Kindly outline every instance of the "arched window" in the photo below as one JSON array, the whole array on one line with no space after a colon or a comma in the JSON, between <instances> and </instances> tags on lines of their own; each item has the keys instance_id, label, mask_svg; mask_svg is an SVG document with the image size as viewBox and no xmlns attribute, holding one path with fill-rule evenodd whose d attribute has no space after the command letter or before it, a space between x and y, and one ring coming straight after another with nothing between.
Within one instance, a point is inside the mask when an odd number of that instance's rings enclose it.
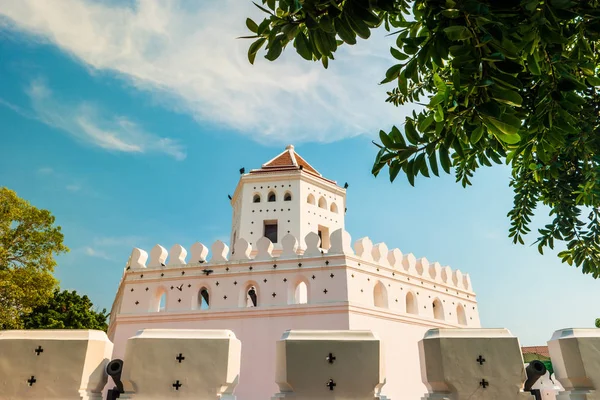
<instances>
[{"instance_id":1,"label":"arched window","mask_svg":"<svg viewBox=\"0 0 600 400\"><path fill-rule=\"evenodd\" d=\"M294 294L294 303L297 304L306 304L308 301L308 290L307 286L305 282L301 281L296 286Z\"/></svg>"},{"instance_id":2,"label":"arched window","mask_svg":"<svg viewBox=\"0 0 600 400\"><path fill-rule=\"evenodd\" d=\"M375 285L373 294L374 298L374 303L375 307L388 308L388 300L387 291L384 285L380 282L379 282Z\"/></svg>"},{"instance_id":3,"label":"arched window","mask_svg":"<svg viewBox=\"0 0 600 400\"><path fill-rule=\"evenodd\" d=\"M309 194L307 198L307 203L310 204L315 205L315 198L313 194Z\"/></svg>"},{"instance_id":4,"label":"arched window","mask_svg":"<svg viewBox=\"0 0 600 400\"><path fill-rule=\"evenodd\" d=\"M320 197L318 202L318 206L321 208L327 209L327 202L325 198L324 197Z\"/></svg>"},{"instance_id":5,"label":"arched window","mask_svg":"<svg viewBox=\"0 0 600 400\"><path fill-rule=\"evenodd\" d=\"M204 310L209 309L210 305L210 297L208 289L206 287L202 287L198 293L198 309L200 310Z\"/></svg>"},{"instance_id":6,"label":"arched window","mask_svg":"<svg viewBox=\"0 0 600 400\"><path fill-rule=\"evenodd\" d=\"M167 294L165 289L164 288L160 288L157 293L156 296L156 305L154 311L158 312L162 312L166 311Z\"/></svg>"},{"instance_id":7,"label":"arched window","mask_svg":"<svg viewBox=\"0 0 600 400\"><path fill-rule=\"evenodd\" d=\"M418 314L418 306L417 301L415 297L412 292L408 292L406 296L406 312L410 314Z\"/></svg>"},{"instance_id":8,"label":"arched window","mask_svg":"<svg viewBox=\"0 0 600 400\"><path fill-rule=\"evenodd\" d=\"M256 286L252 285L248 287L246 291L246 307L257 307L258 303L258 292L256 288Z\"/></svg>"},{"instance_id":9,"label":"arched window","mask_svg":"<svg viewBox=\"0 0 600 400\"><path fill-rule=\"evenodd\" d=\"M275 192L269 192L268 197L268 202L275 202L276 200L276 196Z\"/></svg>"},{"instance_id":10,"label":"arched window","mask_svg":"<svg viewBox=\"0 0 600 400\"><path fill-rule=\"evenodd\" d=\"M439 299L435 299L432 304L433 310L434 318L440 320L444 320L444 313L442 304L440 300Z\"/></svg>"},{"instance_id":11,"label":"arched window","mask_svg":"<svg viewBox=\"0 0 600 400\"><path fill-rule=\"evenodd\" d=\"M466 313L465 312L464 307L460 304L459 304L456 311L458 322L461 325L467 325Z\"/></svg>"},{"instance_id":12,"label":"arched window","mask_svg":"<svg viewBox=\"0 0 600 400\"><path fill-rule=\"evenodd\" d=\"M287 192L284 195L284 201L290 201L292 200L292 196L291 193Z\"/></svg>"},{"instance_id":13,"label":"arched window","mask_svg":"<svg viewBox=\"0 0 600 400\"><path fill-rule=\"evenodd\" d=\"M337 203L332 203L330 207L330 211L334 213L338 213L338 208L336 204Z\"/></svg>"},{"instance_id":14,"label":"arched window","mask_svg":"<svg viewBox=\"0 0 600 400\"><path fill-rule=\"evenodd\" d=\"M253 203L260 203L261 201L261 196L259 194L255 194L253 198Z\"/></svg>"}]
</instances>

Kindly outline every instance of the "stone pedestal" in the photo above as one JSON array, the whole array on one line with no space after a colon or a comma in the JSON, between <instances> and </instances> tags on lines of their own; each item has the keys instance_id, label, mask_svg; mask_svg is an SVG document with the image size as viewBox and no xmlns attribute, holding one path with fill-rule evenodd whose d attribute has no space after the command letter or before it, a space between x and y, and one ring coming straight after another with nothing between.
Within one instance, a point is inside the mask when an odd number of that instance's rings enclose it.
<instances>
[{"instance_id":1,"label":"stone pedestal","mask_svg":"<svg viewBox=\"0 0 600 400\"><path fill-rule=\"evenodd\" d=\"M55 400L81 400L102 399L101 393L107 381L105 367L112 353L113 346L104 332L89 330L19 330L17 331L0 331L0 398L8 400L33 399Z\"/></svg>"},{"instance_id":2,"label":"stone pedestal","mask_svg":"<svg viewBox=\"0 0 600 400\"><path fill-rule=\"evenodd\" d=\"M120 398L142 400L191 399L198 400L235 399L233 392L238 382L241 356L241 343L230 330L178 330L146 329L140 331L127 341L122 377L125 391Z\"/></svg>"},{"instance_id":3,"label":"stone pedestal","mask_svg":"<svg viewBox=\"0 0 600 400\"><path fill-rule=\"evenodd\" d=\"M535 400L532 395L522 391L526 377L522 355L518 339L505 329L430 329L419 343L422 379L430 392L421 399L452 400L465 400L469 399L486 400Z\"/></svg>"},{"instance_id":4,"label":"stone pedestal","mask_svg":"<svg viewBox=\"0 0 600 400\"><path fill-rule=\"evenodd\" d=\"M555 375L565 390L557 396L557 400L600 400L600 329L569 329L556 330L548 344Z\"/></svg>"},{"instance_id":5,"label":"stone pedestal","mask_svg":"<svg viewBox=\"0 0 600 400\"><path fill-rule=\"evenodd\" d=\"M276 344L276 381L280 391L272 399L316 400L335 399L372 400L377 397L385 382L382 346L379 339L370 331L293 331L286 331L281 339Z\"/></svg>"}]
</instances>

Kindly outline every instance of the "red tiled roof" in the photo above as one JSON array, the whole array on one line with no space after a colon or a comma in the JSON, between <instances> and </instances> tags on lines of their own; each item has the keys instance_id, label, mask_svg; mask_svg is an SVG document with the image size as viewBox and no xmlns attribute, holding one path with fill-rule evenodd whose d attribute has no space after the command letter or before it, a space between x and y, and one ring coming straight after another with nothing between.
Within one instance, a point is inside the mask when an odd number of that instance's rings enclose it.
<instances>
[{"instance_id":1,"label":"red tiled roof","mask_svg":"<svg viewBox=\"0 0 600 400\"><path fill-rule=\"evenodd\" d=\"M322 179L335 184L335 182L325 178L314 168L310 164L294 151L294 146L289 144L284 151L266 163L259 169L254 169L249 172L253 174L297 170L302 170Z\"/></svg>"},{"instance_id":2,"label":"red tiled roof","mask_svg":"<svg viewBox=\"0 0 600 400\"><path fill-rule=\"evenodd\" d=\"M548 346L526 346L521 348L523 354L535 354L547 357L550 357L549 353Z\"/></svg>"}]
</instances>

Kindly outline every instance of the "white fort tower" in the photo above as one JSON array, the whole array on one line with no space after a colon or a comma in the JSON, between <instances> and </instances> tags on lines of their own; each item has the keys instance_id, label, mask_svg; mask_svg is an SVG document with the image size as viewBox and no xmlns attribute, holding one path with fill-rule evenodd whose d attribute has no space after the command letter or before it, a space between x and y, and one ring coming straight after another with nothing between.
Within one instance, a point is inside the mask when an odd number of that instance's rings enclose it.
<instances>
[{"instance_id":1,"label":"white fort tower","mask_svg":"<svg viewBox=\"0 0 600 400\"><path fill-rule=\"evenodd\" d=\"M344 215L346 190L337 186L336 182L326 179L294 151L294 146L290 145L285 151L266 163L259 169L255 169L242 176L232 197L233 219L231 235L231 246L234 250L237 238L244 238L253 247L262 236L269 238L274 245L275 256L281 251L280 240L288 233L297 238L304 238L311 232L317 233L321 239L323 249L329 249L330 233L344 227ZM300 247L304 249L304 243L300 243Z\"/></svg>"},{"instance_id":2,"label":"white fort tower","mask_svg":"<svg viewBox=\"0 0 600 400\"><path fill-rule=\"evenodd\" d=\"M275 373L275 345L284 331L291 329L346 330L371 330L381 338L384 348L387 381L382 393L392 399L418 399L427 391L425 385L414 383L421 381L418 342L431 327L480 327L477 303L468 275L397 249L389 250L385 243L374 244L366 237L353 242L344 228L346 190L322 175L288 146L285 151L257 169L242 175L232 198L233 214L230 247L218 240L209 248L201 243L190 244L189 252L177 243L168 251L158 244L148 253L140 249L133 249L112 307L108 334L114 345L113 359L123 357L127 340L142 328L231 329L242 342L241 379L235 392L239 400L266 400L279 390L273 379Z\"/></svg>"}]
</instances>

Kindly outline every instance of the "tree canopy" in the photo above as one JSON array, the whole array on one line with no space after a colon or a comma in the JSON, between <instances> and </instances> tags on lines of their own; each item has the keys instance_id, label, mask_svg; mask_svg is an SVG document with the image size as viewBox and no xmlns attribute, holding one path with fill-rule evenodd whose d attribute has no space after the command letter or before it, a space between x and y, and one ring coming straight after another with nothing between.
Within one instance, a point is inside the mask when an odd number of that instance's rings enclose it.
<instances>
[{"instance_id":1,"label":"tree canopy","mask_svg":"<svg viewBox=\"0 0 600 400\"><path fill-rule=\"evenodd\" d=\"M55 219L49 211L36 208L26 201L18 197L14 191L1 187L0 192L0 329L17 329L23 327L23 317L35 308L44 304L52 297L57 282L52 273L56 264L54 256L69 251L63 243L63 235L60 227L54 225Z\"/></svg>"},{"instance_id":2,"label":"tree canopy","mask_svg":"<svg viewBox=\"0 0 600 400\"><path fill-rule=\"evenodd\" d=\"M99 311L95 310L91 300L85 295L81 296L75 291L64 290L64 291L55 290L52 297L46 304L35 307L32 312L23 318L24 327L27 329L94 329L106 331L108 327L107 322L108 314L106 309Z\"/></svg>"},{"instance_id":3,"label":"tree canopy","mask_svg":"<svg viewBox=\"0 0 600 400\"><path fill-rule=\"evenodd\" d=\"M247 56L251 64L262 47L266 48L265 58L273 62L289 44L303 59L321 62L326 69L339 46L356 44L361 39L368 39L375 28L390 31L392 44L390 51L391 66L382 78L382 83L395 83L395 87L387 92L387 102L397 106L412 104L418 108L398 126L386 127L379 132L378 149L372 171L377 176L386 166L392 182L402 173L413 186L416 178L454 172L457 181L467 187L478 167L504 163L512 168L510 184L514 191L514 205L508 214L511 224L509 235L515 243L524 244L537 206L544 205L550 209L551 222L538 228L537 243L540 253L562 241L564 249L558 254L562 261L582 268L583 273L600 277L600 152L599 117L600 1L545 0L262 0L262 4L255 3L265 14L264 21L245 20L253 40Z\"/></svg>"}]
</instances>

